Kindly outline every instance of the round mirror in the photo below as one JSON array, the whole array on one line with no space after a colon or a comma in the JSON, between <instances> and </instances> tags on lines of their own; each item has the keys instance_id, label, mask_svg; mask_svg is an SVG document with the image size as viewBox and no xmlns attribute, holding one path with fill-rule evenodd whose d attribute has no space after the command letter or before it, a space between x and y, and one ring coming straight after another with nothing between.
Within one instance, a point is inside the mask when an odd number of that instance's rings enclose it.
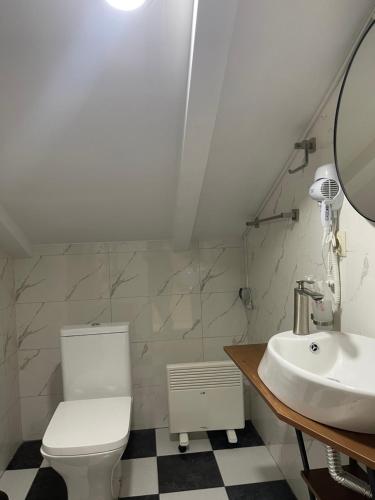
<instances>
[{"instance_id":1,"label":"round mirror","mask_svg":"<svg viewBox=\"0 0 375 500\"><path fill-rule=\"evenodd\" d=\"M335 162L342 187L348 200L359 213L368 219L375 221L375 26L373 21L362 37L353 55L345 74L338 101L335 120L334 143Z\"/></svg>"}]
</instances>

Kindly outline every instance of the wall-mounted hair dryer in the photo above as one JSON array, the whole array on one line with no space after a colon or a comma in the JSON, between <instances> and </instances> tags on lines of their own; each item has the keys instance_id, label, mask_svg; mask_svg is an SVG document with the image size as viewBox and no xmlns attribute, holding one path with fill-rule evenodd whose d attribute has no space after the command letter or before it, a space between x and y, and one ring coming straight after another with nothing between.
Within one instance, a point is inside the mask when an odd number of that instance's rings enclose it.
<instances>
[{"instance_id":1,"label":"wall-mounted hair dryer","mask_svg":"<svg viewBox=\"0 0 375 500\"><path fill-rule=\"evenodd\" d=\"M339 262L337 252L336 230L337 228L338 212L343 204L344 196L337 174L336 169L334 164L327 164L318 168L315 173L314 182L309 189L309 193L312 198L319 203L321 211L321 220L323 228L323 241L322 239L323 250L327 245L327 266L325 266L327 271L327 283L332 290L334 302L335 310L339 308L341 300L341 289L339 267Z\"/></svg>"},{"instance_id":2,"label":"wall-mounted hair dryer","mask_svg":"<svg viewBox=\"0 0 375 500\"><path fill-rule=\"evenodd\" d=\"M327 164L318 168L315 173L314 182L309 189L309 193L312 198L320 204L321 212L321 218L322 224L325 229L328 229L332 223L334 212L338 211L341 207L343 202L344 196L336 171L334 164Z\"/></svg>"}]
</instances>

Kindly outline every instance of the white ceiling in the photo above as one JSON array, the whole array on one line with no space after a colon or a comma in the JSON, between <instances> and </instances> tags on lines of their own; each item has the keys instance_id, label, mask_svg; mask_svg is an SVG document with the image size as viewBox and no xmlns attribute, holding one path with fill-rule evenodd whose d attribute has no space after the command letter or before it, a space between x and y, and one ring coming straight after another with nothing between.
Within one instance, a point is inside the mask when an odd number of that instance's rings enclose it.
<instances>
[{"instance_id":1,"label":"white ceiling","mask_svg":"<svg viewBox=\"0 0 375 500\"><path fill-rule=\"evenodd\" d=\"M145 8L130 14L114 10L102 0L2 0L0 10L0 201L33 242L160 238L169 237L172 225L178 163L182 135L190 41L192 5L190 0L154 0Z\"/></svg>"},{"instance_id":2,"label":"white ceiling","mask_svg":"<svg viewBox=\"0 0 375 500\"><path fill-rule=\"evenodd\" d=\"M32 242L87 241L166 238L172 237L184 126L193 5L191 0L153 0L144 8L127 15L111 9L101 0L3 0L1 4L0 29L0 202ZM246 219L255 212L290 153L294 143L308 123L349 51L354 39L373 6L371 0L282 0L239 0L214 128L209 135L210 147L194 235L206 238L240 234ZM207 8L201 23L215 23L215 12L208 16ZM204 40L195 44L196 50L204 50ZM218 10L221 2L234 0L215 0Z\"/></svg>"}]
</instances>

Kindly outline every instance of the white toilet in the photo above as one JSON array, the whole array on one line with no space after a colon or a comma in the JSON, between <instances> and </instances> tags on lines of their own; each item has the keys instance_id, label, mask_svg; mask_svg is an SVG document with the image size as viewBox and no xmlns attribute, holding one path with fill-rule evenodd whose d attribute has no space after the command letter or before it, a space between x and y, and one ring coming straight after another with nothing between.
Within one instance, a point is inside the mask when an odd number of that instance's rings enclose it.
<instances>
[{"instance_id":1,"label":"white toilet","mask_svg":"<svg viewBox=\"0 0 375 500\"><path fill-rule=\"evenodd\" d=\"M91 326L68 326L61 329L61 344L64 402L60 403L53 416L43 437L41 452L47 461L65 480L68 492L68 500L113 500L118 498L120 489L121 473L120 459L127 445L129 434L132 402L131 391L131 376L129 330L127 323L95 324Z\"/></svg>"}]
</instances>

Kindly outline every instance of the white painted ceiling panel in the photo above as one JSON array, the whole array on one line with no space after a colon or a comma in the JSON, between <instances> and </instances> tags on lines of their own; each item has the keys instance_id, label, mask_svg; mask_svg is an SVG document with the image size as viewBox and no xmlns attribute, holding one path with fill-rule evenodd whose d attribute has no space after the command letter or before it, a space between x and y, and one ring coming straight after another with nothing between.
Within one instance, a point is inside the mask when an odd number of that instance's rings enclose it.
<instances>
[{"instance_id":1,"label":"white painted ceiling panel","mask_svg":"<svg viewBox=\"0 0 375 500\"><path fill-rule=\"evenodd\" d=\"M2 0L0 15L0 202L33 243L166 238L172 237L177 185L181 156L193 7L193 0L154 0L138 11L123 13L112 9L102 0ZM372 0L240 0L217 113L195 229L195 237L214 238L240 234L248 217L254 214L292 150L294 143L308 123L349 51L373 4ZM207 13L202 22L215 23L215 12ZM204 42L194 44L205 51L216 49L204 47Z\"/></svg>"},{"instance_id":2,"label":"white painted ceiling panel","mask_svg":"<svg viewBox=\"0 0 375 500\"><path fill-rule=\"evenodd\" d=\"M60 1L40 0L5 0L1 2L0 31L0 200L33 242L162 238L170 236L173 222L177 168L181 144L191 30L192 2L188 0L154 0L138 11L127 13L114 10L102 0L68 0Z\"/></svg>"},{"instance_id":3,"label":"white painted ceiling panel","mask_svg":"<svg viewBox=\"0 0 375 500\"><path fill-rule=\"evenodd\" d=\"M302 0L241 0L239 6L216 123L205 180L202 191L195 233L199 237L212 238L240 234L244 229L245 221L255 214L290 154L296 141L304 131L349 52L354 40L374 5L373 1L365 0ZM287 210L293 207L283 207Z\"/></svg>"}]
</instances>

